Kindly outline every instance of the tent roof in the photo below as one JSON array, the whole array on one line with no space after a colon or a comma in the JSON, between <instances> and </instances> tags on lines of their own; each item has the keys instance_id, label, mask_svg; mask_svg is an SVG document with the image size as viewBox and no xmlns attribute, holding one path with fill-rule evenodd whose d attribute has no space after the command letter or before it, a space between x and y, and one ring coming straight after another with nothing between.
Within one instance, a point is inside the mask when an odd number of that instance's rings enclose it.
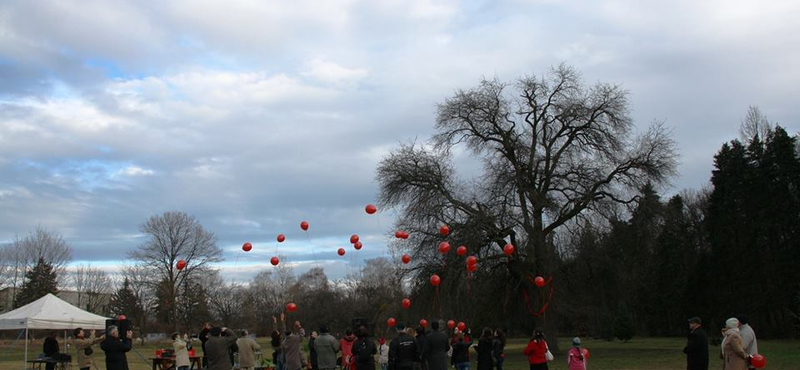
<instances>
[{"instance_id":1,"label":"tent roof","mask_svg":"<svg viewBox=\"0 0 800 370\"><path fill-rule=\"evenodd\" d=\"M15 310L0 315L0 330L23 329L74 329L78 327L86 329L105 329L105 322L107 318L80 309L64 301L52 294L47 294L39 299Z\"/></svg>"}]
</instances>

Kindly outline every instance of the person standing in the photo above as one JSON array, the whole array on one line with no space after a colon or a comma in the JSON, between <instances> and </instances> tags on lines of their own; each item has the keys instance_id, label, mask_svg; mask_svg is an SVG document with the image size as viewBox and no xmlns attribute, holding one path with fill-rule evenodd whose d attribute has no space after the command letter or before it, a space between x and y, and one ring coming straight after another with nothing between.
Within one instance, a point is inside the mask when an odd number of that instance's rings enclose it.
<instances>
[{"instance_id":1,"label":"person standing","mask_svg":"<svg viewBox=\"0 0 800 370\"><path fill-rule=\"evenodd\" d=\"M49 358L55 361L47 362L46 365L46 370L51 370L55 369L56 362L58 353L60 352L59 345L57 338L58 333L56 331L52 331L49 336L45 338L43 345L43 353Z\"/></svg>"},{"instance_id":2,"label":"person standing","mask_svg":"<svg viewBox=\"0 0 800 370\"><path fill-rule=\"evenodd\" d=\"M233 366L230 359L230 351L236 344L237 338L235 334L226 328L214 327L209 331L209 338L206 344L206 351L205 355L208 359L208 370L230 370Z\"/></svg>"},{"instance_id":3,"label":"person standing","mask_svg":"<svg viewBox=\"0 0 800 370\"><path fill-rule=\"evenodd\" d=\"M73 331L74 339L74 344L77 353L76 358L76 362L79 370L89 370L92 365L93 360L92 356L93 352L92 346L103 341L106 335L102 335L98 338L95 337L95 332L91 331L90 338L85 338L85 334L82 328L77 328Z\"/></svg>"},{"instance_id":4,"label":"person standing","mask_svg":"<svg viewBox=\"0 0 800 370\"><path fill-rule=\"evenodd\" d=\"M472 341L467 338L464 332L458 332L455 337L453 346L452 361L457 370L469 370L470 366L470 360L469 349L472 345Z\"/></svg>"},{"instance_id":5,"label":"person standing","mask_svg":"<svg viewBox=\"0 0 800 370\"><path fill-rule=\"evenodd\" d=\"M397 324L397 328L399 335L390 343L388 369L391 370L414 370L414 364L418 362L420 357L420 350L417 342L411 334L415 331L412 329L406 331L404 324Z\"/></svg>"},{"instance_id":6,"label":"person standing","mask_svg":"<svg viewBox=\"0 0 800 370\"><path fill-rule=\"evenodd\" d=\"M388 370L388 361L389 347L386 342L385 338L381 337L379 340L378 354L379 354L378 362L382 370Z\"/></svg>"},{"instance_id":7,"label":"person standing","mask_svg":"<svg viewBox=\"0 0 800 370\"><path fill-rule=\"evenodd\" d=\"M188 350L190 346L181 337L179 332L174 332L172 335L174 355L175 359L175 366L176 370L188 370L191 364L190 362Z\"/></svg>"},{"instance_id":8,"label":"person standing","mask_svg":"<svg viewBox=\"0 0 800 370\"><path fill-rule=\"evenodd\" d=\"M725 337L723 341L722 355L723 359L723 370L748 370L748 355L745 351L742 345L742 339L739 330L739 321L735 318L731 318L726 321L726 328L728 329L725 333Z\"/></svg>"},{"instance_id":9,"label":"person standing","mask_svg":"<svg viewBox=\"0 0 800 370\"><path fill-rule=\"evenodd\" d=\"M526 347L523 351L524 355L528 356L528 361L530 366L530 370L548 370L546 353L549 350L543 333L541 329L538 328L534 330L534 335Z\"/></svg>"},{"instance_id":10,"label":"person standing","mask_svg":"<svg viewBox=\"0 0 800 370\"><path fill-rule=\"evenodd\" d=\"M709 351L707 334L702 327L702 320L698 317L693 317L688 320L690 330L687 343L683 350L686 355L687 363L687 370L708 370L709 362Z\"/></svg>"},{"instance_id":11,"label":"person standing","mask_svg":"<svg viewBox=\"0 0 800 370\"><path fill-rule=\"evenodd\" d=\"M446 334L439 330L441 326L440 321L436 320L431 323L432 332L427 337L427 349L423 350L427 354L428 370L447 370L447 353L450 349L449 341Z\"/></svg>"},{"instance_id":12,"label":"person standing","mask_svg":"<svg viewBox=\"0 0 800 370\"><path fill-rule=\"evenodd\" d=\"M287 336L282 345L285 361L285 366L286 370L298 370L305 365L305 361L300 350L303 337L302 333L304 332L300 324L297 320L294 325L294 331Z\"/></svg>"},{"instance_id":13,"label":"person standing","mask_svg":"<svg viewBox=\"0 0 800 370\"><path fill-rule=\"evenodd\" d=\"M317 357L318 366L320 370L332 370L336 368L337 358L336 354L339 352L339 343L329 332L327 326L323 324L320 327L320 333L319 337L315 339L313 344Z\"/></svg>"},{"instance_id":14,"label":"person standing","mask_svg":"<svg viewBox=\"0 0 800 370\"><path fill-rule=\"evenodd\" d=\"M342 370L349 369L349 365L351 360L352 352L352 347L356 337L351 329L346 329L344 337L340 339L339 346L341 350L342 354Z\"/></svg>"},{"instance_id":15,"label":"person standing","mask_svg":"<svg viewBox=\"0 0 800 370\"><path fill-rule=\"evenodd\" d=\"M498 329L494 334L493 349L492 353L495 362L496 370L503 370L504 354L504 348L506 343L506 339L505 335L503 331Z\"/></svg>"},{"instance_id":16,"label":"person standing","mask_svg":"<svg viewBox=\"0 0 800 370\"><path fill-rule=\"evenodd\" d=\"M105 362L106 364L106 370L128 370L128 365L126 355L126 353L132 349L132 331L129 330L123 338L120 338L120 335L118 327L113 325L108 327L108 331L106 339L100 344L101 349L105 352L106 356Z\"/></svg>"},{"instance_id":17,"label":"person standing","mask_svg":"<svg viewBox=\"0 0 800 370\"><path fill-rule=\"evenodd\" d=\"M261 350L261 346L257 344L255 340L250 337L248 330L242 330L240 333L241 337L237 339L236 343L239 355L239 365L241 370L253 370L256 365L255 362L255 353Z\"/></svg>"},{"instance_id":18,"label":"person standing","mask_svg":"<svg viewBox=\"0 0 800 370\"><path fill-rule=\"evenodd\" d=\"M745 351L751 357L758 354L758 349L756 336L752 328L749 324L749 318L745 315L741 314L737 316L737 320L739 321L740 325L739 329L742 340L742 345ZM753 366L748 364L748 369L754 369Z\"/></svg>"},{"instance_id":19,"label":"person standing","mask_svg":"<svg viewBox=\"0 0 800 370\"><path fill-rule=\"evenodd\" d=\"M585 349L581 348L581 342L580 338L576 337L573 340L573 346L568 352L567 361L568 359L568 370L586 370L587 368L588 353Z\"/></svg>"},{"instance_id":20,"label":"person standing","mask_svg":"<svg viewBox=\"0 0 800 370\"><path fill-rule=\"evenodd\" d=\"M309 354L309 359L311 370L319 370L318 361L315 345L316 338L318 337L318 333L316 331L312 331L310 335L308 346Z\"/></svg>"},{"instance_id":21,"label":"person standing","mask_svg":"<svg viewBox=\"0 0 800 370\"><path fill-rule=\"evenodd\" d=\"M202 364L203 368L208 367L208 362L206 356L206 344L208 340L210 335L210 331L212 327L209 322L204 322L203 327L198 336L201 343L201 348L203 352Z\"/></svg>"},{"instance_id":22,"label":"person standing","mask_svg":"<svg viewBox=\"0 0 800 370\"><path fill-rule=\"evenodd\" d=\"M417 366L420 370L428 370L428 351L427 334L424 327L418 326L416 330L416 340L420 350L420 361Z\"/></svg>"},{"instance_id":23,"label":"person standing","mask_svg":"<svg viewBox=\"0 0 800 370\"><path fill-rule=\"evenodd\" d=\"M476 348L477 354L477 370L492 370L493 366L493 358L492 354L493 348L493 334L491 328L484 328L480 337Z\"/></svg>"},{"instance_id":24,"label":"person standing","mask_svg":"<svg viewBox=\"0 0 800 370\"><path fill-rule=\"evenodd\" d=\"M375 370L375 361L374 356L377 352L374 340L369 334L365 326L361 326L358 330L358 339L354 342L353 351L353 355L356 356L356 370Z\"/></svg>"}]
</instances>

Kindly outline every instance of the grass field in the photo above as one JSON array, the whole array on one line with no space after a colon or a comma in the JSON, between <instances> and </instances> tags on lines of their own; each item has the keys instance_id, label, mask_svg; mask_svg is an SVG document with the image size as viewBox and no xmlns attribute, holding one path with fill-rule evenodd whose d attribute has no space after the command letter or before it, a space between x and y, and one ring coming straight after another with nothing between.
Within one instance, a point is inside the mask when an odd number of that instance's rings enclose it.
<instances>
[{"instance_id":1,"label":"grass field","mask_svg":"<svg viewBox=\"0 0 800 370\"><path fill-rule=\"evenodd\" d=\"M583 345L591 351L589 369L594 370L612 369L617 370L633 369L640 370L680 370L685 368L685 358L681 350L686 342L680 338L635 338L627 343L585 339ZM769 341L763 340L758 342L760 351L769 360L766 369L800 370L800 341ZM528 370L527 359L521 353L527 342L525 339L514 339L509 341L506 350L506 359L504 368L508 370ZM130 370L151 370L151 364L142 359L152 357L155 349L170 346L169 341L159 343L149 343L143 347L135 347L135 351L128 354ZM4 342L0 351L0 369L4 370L23 369L23 350L18 346L11 350L11 342ZM711 359L710 370L723 369L718 356L719 347L710 347ZM564 356L556 354L556 361L549 363L549 368L555 370L566 370ZM100 370L105 370L103 352L95 347L95 360ZM41 347L41 340L30 344L29 357L36 357ZM564 352L570 342L569 338L560 338L559 343ZM257 341L265 348L269 348L268 341L262 338ZM72 349L70 354L75 355Z\"/></svg>"}]
</instances>

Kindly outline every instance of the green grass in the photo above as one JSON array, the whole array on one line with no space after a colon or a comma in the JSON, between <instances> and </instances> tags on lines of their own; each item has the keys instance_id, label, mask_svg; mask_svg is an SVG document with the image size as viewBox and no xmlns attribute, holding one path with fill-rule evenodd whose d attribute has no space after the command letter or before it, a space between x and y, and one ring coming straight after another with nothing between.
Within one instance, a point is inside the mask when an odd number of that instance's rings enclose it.
<instances>
[{"instance_id":1,"label":"green grass","mask_svg":"<svg viewBox=\"0 0 800 370\"><path fill-rule=\"evenodd\" d=\"M589 369L594 370L612 369L617 370L633 369L640 370L679 370L685 368L685 358L682 352L685 340L681 338L635 338L627 343L584 339L584 346L590 350ZM759 349L768 361L767 369L777 369L795 370L800 368L800 341L775 341L759 340ZM522 354L522 350L527 343L526 339L511 339L506 348L506 359L504 369L509 370L528 370L527 359ZM158 343L149 343L143 347L134 345L135 353L128 353L130 370L151 370L151 365L143 361L136 353L145 358L152 357L156 348L169 348L172 342L162 342ZM0 370L22 369L23 351L18 344L15 349L9 350L11 341L4 341L0 350ZM709 368L715 370L722 369L721 361L718 357L719 347L710 346L711 363ZM564 355L556 354L556 360L548 364L551 370L567 370L566 363ZM95 351L95 360L100 370L105 370L104 355L97 345ZM29 357L35 357L41 348L41 340L30 344ZM265 356L271 357L271 350L267 338L261 338L257 341L265 349ZM571 342L569 338L560 338L559 343L564 352ZM74 350L70 349L71 353L74 357Z\"/></svg>"}]
</instances>

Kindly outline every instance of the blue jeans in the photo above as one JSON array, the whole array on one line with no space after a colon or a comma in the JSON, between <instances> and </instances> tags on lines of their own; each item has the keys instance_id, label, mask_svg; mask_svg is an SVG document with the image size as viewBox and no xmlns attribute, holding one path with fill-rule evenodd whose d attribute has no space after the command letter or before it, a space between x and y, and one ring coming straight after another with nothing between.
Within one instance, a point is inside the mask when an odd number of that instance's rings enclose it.
<instances>
[{"instance_id":1,"label":"blue jeans","mask_svg":"<svg viewBox=\"0 0 800 370\"><path fill-rule=\"evenodd\" d=\"M456 364L456 369L459 370L469 370L470 368L470 362L462 362L464 363L460 363Z\"/></svg>"},{"instance_id":2,"label":"blue jeans","mask_svg":"<svg viewBox=\"0 0 800 370\"><path fill-rule=\"evenodd\" d=\"M380 366L381 370L388 370L388 363L381 363Z\"/></svg>"},{"instance_id":3,"label":"blue jeans","mask_svg":"<svg viewBox=\"0 0 800 370\"><path fill-rule=\"evenodd\" d=\"M503 366L504 358L500 357L498 357L497 359L496 357L496 362L495 367L496 365L496 370L503 370Z\"/></svg>"}]
</instances>

